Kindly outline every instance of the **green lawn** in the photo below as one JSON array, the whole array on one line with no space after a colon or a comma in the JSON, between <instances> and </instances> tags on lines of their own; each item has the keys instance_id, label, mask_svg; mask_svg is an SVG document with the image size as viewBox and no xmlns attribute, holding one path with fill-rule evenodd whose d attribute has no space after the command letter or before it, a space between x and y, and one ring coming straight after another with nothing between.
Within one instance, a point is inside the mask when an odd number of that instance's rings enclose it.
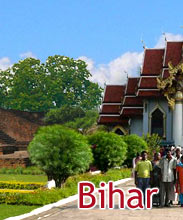
<instances>
[{"instance_id":1,"label":"green lawn","mask_svg":"<svg viewBox=\"0 0 183 220\"><path fill-rule=\"evenodd\" d=\"M12 205L0 204L0 220L2 220L6 218L16 216L27 213L33 210L34 209L38 208L40 206L33 206L17 205Z\"/></svg>"},{"instance_id":2,"label":"green lawn","mask_svg":"<svg viewBox=\"0 0 183 220\"><path fill-rule=\"evenodd\" d=\"M21 181L26 182L45 182L46 184L47 180L47 177L42 175L23 175L7 174L0 174L0 181L19 181L23 182Z\"/></svg>"},{"instance_id":3,"label":"green lawn","mask_svg":"<svg viewBox=\"0 0 183 220\"><path fill-rule=\"evenodd\" d=\"M12 205L0 204L0 220L2 220L6 218L23 214L28 213L34 209L38 208L40 206L35 206L17 205ZM45 182L45 185L47 181L47 177L46 176L38 175L24 175L6 174L0 174L0 181L15 181L32 182Z\"/></svg>"}]
</instances>

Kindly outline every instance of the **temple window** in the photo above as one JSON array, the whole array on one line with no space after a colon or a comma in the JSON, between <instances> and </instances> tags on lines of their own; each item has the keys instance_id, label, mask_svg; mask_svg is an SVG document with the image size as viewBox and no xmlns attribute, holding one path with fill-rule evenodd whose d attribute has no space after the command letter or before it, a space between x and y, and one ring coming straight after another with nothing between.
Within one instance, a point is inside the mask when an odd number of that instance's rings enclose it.
<instances>
[{"instance_id":1,"label":"temple window","mask_svg":"<svg viewBox=\"0 0 183 220\"><path fill-rule=\"evenodd\" d=\"M154 133L159 135L160 137L165 138L166 138L166 115L164 111L158 107L157 108L153 110L150 114L149 129L150 127L150 134L153 134Z\"/></svg>"}]
</instances>

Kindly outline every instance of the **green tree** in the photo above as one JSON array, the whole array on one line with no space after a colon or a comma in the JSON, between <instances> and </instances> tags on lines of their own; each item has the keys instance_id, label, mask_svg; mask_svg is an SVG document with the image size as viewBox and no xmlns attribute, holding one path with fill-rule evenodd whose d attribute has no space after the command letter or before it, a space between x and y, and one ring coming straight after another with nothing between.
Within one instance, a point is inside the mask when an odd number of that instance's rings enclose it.
<instances>
[{"instance_id":1,"label":"green tree","mask_svg":"<svg viewBox=\"0 0 183 220\"><path fill-rule=\"evenodd\" d=\"M87 69L87 65L84 61L58 55L48 57L45 63L41 63L40 60L32 58L27 58L18 62L8 69L4 71L0 70L0 97L3 97L1 101L1 107L3 107L21 110L36 111L46 111L52 108L59 108L66 104L72 106L79 106L85 109L90 109L94 108L100 104L102 90L99 85L90 81L89 78L91 75Z\"/></svg>"},{"instance_id":2,"label":"green tree","mask_svg":"<svg viewBox=\"0 0 183 220\"><path fill-rule=\"evenodd\" d=\"M128 167L132 167L132 161L134 157L135 157L137 153L141 153L144 150L148 150L148 147L146 142L143 138L138 136L139 135L133 134L125 136L122 137L125 142L126 142L127 146L127 160L126 158L125 163Z\"/></svg>"},{"instance_id":3,"label":"green tree","mask_svg":"<svg viewBox=\"0 0 183 220\"><path fill-rule=\"evenodd\" d=\"M70 128L77 129L77 130L79 129L83 132L81 133L86 133L91 127L95 125L97 126L97 124L98 112L94 110L90 110L85 112L85 116L83 117L78 117L74 119L76 120L70 120L69 122L65 123L65 127L66 126Z\"/></svg>"},{"instance_id":4,"label":"green tree","mask_svg":"<svg viewBox=\"0 0 183 220\"><path fill-rule=\"evenodd\" d=\"M102 171L106 171L110 168L117 166L121 166L124 161L126 158L127 146L126 144L120 136L112 132L110 133L102 131L100 131L88 136L89 143L93 146L92 149L93 149L94 161L95 165Z\"/></svg>"},{"instance_id":5,"label":"green tree","mask_svg":"<svg viewBox=\"0 0 183 220\"><path fill-rule=\"evenodd\" d=\"M67 122L75 120L77 118L83 118L85 116L85 112L81 107L77 106L76 107L67 105L63 105L61 108L57 109L51 109L45 116L44 120L46 123L47 124L63 124Z\"/></svg>"},{"instance_id":6,"label":"green tree","mask_svg":"<svg viewBox=\"0 0 183 220\"><path fill-rule=\"evenodd\" d=\"M30 144L29 145L28 149L32 163L36 165L42 169L47 175L49 179L54 179L57 187L60 187L66 180L69 176L77 174L83 172L89 168L89 164L91 163L93 158L90 146L88 145L87 140L84 136L72 130L67 128L60 125L53 125L51 126L46 126L40 128Z\"/></svg>"},{"instance_id":7,"label":"green tree","mask_svg":"<svg viewBox=\"0 0 183 220\"><path fill-rule=\"evenodd\" d=\"M73 106L79 105L81 108L88 109L92 109L100 104L102 90L97 83L92 83L89 79L91 76L90 72L87 70L87 66L85 62L81 60L75 60L72 58L56 55L54 56L50 56L46 61L45 67L48 77L49 82L50 80L49 87L49 91L51 91L54 101L57 107L67 104Z\"/></svg>"},{"instance_id":8,"label":"green tree","mask_svg":"<svg viewBox=\"0 0 183 220\"><path fill-rule=\"evenodd\" d=\"M51 101L46 90L46 79L44 71L44 67L39 60L32 58L28 58L15 64L10 68L4 71L0 71L0 84L4 86L1 89L1 93L7 94L1 103L1 107L9 108L13 109L33 111L44 111L44 110L54 106Z\"/></svg>"},{"instance_id":9,"label":"green tree","mask_svg":"<svg viewBox=\"0 0 183 220\"><path fill-rule=\"evenodd\" d=\"M149 157L152 159L155 152L159 152L160 148L160 143L162 138L157 134L152 134L151 136L148 132L146 135L143 135L143 139L147 142L149 154Z\"/></svg>"},{"instance_id":10,"label":"green tree","mask_svg":"<svg viewBox=\"0 0 183 220\"><path fill-rule=\"evenodd\" d=\"M86 134L91 132L95 132L97 130L101 129L102 126L97 125L98 111L96 110L84 110L78 106L71 106L65 105L58 109L51 109L46 115L44 119L44 120L48 125L53 124L62 124L67 127L74 129L78 131L78 129L81 133Z\"/></svg>"}]
</instances>

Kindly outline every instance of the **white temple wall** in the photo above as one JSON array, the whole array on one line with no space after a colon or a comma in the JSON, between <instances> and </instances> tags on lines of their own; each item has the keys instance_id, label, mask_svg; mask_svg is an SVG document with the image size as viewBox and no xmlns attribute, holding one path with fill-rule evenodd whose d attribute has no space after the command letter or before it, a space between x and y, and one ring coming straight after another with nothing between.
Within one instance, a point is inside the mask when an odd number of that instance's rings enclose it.
<instances>
[{"instance_id":1,"label":"white temple wall","mask_svg":"<svg viewBox=\"0 0 183 220\"><path fill-rule=\"evenodd\" d=\"M143 118L141 117L139 118L132 118L130 121L130 134L136 134L140 136L144 135L143 134Z\"/></svg>"}]
</instances>

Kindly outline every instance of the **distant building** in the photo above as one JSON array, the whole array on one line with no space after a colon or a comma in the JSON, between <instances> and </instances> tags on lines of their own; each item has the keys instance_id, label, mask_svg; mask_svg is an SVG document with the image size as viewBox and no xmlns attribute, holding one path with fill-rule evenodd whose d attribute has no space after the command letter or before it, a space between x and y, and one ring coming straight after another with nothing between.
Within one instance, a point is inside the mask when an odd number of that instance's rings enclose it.
<instances>
[{"instance_id":1,"label":"distant building","mask_svg":"<svg viewBox=\"0 0 183 220\"><path fill-rule=\"evenodd\" d=\"M173 143L183 146L183 42L170 42L168 41L165 48L161 49L145 49L144 54L144 59L140 77L129 77L126 85L106 85L98 123L101 124L107 125L109 129L114 131L119 134L123 135L128 134L135 134L140 135L150 133L150 134L157 133L161 136L164 141Z\"/></svg>"}]
</instances>

